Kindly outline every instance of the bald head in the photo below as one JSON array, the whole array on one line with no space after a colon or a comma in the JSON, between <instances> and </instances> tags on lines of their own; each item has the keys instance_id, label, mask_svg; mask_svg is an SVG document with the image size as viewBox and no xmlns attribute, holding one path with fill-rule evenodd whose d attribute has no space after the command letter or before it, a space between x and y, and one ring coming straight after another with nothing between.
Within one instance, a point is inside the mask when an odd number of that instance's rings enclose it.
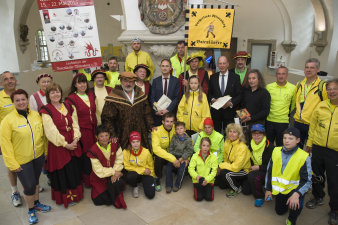
<instances>
[{"instance_id":1,"label":"bald head","mask_svg":"<svg viewBox=\"0 0 338 225\"><path fill-rule=\"evenodd\" d=\"M219 57L217 65L221 73L223 74L227 72L228 68L229 65L228 60L226 56L223 56Z\"/></svg>"}]
</instances>

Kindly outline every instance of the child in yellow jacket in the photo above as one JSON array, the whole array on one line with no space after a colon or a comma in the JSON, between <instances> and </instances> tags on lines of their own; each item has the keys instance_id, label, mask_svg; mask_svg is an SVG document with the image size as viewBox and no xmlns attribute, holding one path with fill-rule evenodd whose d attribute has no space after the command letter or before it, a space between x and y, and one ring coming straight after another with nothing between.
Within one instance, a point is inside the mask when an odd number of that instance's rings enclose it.
<instances>
[{"instance_id":1,"label":"child in yellow jacket","mask_svg":"<svg viewBox=\"0 0 338 225\"><path fill-rule=\"evenodd\" d=\"M245 139L242 128L239 124L232 123L227 126L226 131L226 140L224 144L223 158L223 162L219 164L220 172L219 186L223 189L230 188L230 189L226 194L227 197L236 197L239 192L241 192L241 184L246 178L248 173L251 166L250 157L250 151L245 143Z\"/></svg>"},{"instance_id":2,"label":"child in yellow jacket","mask_svg":"<svg viewBox=\"0 0 338 225\"><path fill-rule=\"evenodd\" d=\"M188 169L188 171L192 179L194 187L194 197L196 201L202 201L204 197L204 199L211 202L214 198L214 183L218 165L217 158L214 154L210 154L210 150L211 142L208 137L203 137L201 140L200 151L194 154L191 159Z\"/></svg>"},{"instance_id":3,"label":"child in yellow jacket","mask_svg":"<svg viewBox=\"0 0 338 225\"><path fill-rule=\"evenodd\" d=\"M186 132L190 135L203 130L203 123L206 118L211 117L210 110L206 94L203 91L201 87L199 77L194 75L189 78L189 88L183 96L179 104L177 114L177 120L180 121L185 122L187 131Z\"/></svg>"},{"instance_id":4,"label":"child in yellow jacket","mask_svg":"<svg viewBox=\"0 0 338 225\"><path fill-rule=\"evenodd\" d=\"M125 170L127 170L126 178L126 182L132 186L133 188L132 194L134 198L138 198L139 194L137 183L142 182L143 185L144 193L148 199L152 199L155 195L155 191L154 178L155 175L154 170L154 164L152 156L149 150L141 146L141 136L139 132L132 131L129 136L130 145L131 145L130 149L123 149L123 159Z\"/></svg>"}]
</instances>

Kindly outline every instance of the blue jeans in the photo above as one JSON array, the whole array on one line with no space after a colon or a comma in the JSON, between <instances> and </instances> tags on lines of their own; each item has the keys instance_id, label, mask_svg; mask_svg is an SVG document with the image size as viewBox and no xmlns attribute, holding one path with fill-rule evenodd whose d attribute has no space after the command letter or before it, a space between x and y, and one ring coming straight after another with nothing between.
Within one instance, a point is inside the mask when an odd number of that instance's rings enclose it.
<instances>
[{"instance_id":1,"label":"blue jeans","mask_svg":"<svg viewBox=\"0 0 338 225\"><path fill-rule=\"evenodd\" d=\"M180 188L183 180L186 169L185 162L181 163L179 168L174 167L174 166L172 163L168 162L166 166L166 187L173 187L173 171L177 171L177 176L175 184L176 187Z\"/></svg>"}]
</instances>

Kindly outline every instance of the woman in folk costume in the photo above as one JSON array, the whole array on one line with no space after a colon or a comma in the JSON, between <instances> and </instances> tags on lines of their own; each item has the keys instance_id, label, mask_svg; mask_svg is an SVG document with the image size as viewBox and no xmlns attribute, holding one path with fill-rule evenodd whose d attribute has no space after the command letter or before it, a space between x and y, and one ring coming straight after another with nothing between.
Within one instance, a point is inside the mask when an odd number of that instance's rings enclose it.
<instances>
[{"instance_id":1,"label":"woman in folk costume","mask_svg":"<svg viewBox=\"0 0 338 225\"><path fill-rule=\"evenodd\" d=\"M39 112L42 106L46 105L47 104L46 97L46 91L49 85L50 87L51 83L52 85L53 79L52 75L45 73L47 74L41 74L37 76L36 82L38 85L40 89L32 94L29 99L29 106L31 110L37 111Z\"/></svg>"},{"instance_id":2,"label":"woman in folk costume","mask_svg":"<svg viewBox=\"0 0 338 225\"><path fill-rule=\"evenodd\" d=\"M71 90L69 95L64 102L72 106L75 106L78 118L81 135L80 143L82 147L82 173L83 179L85 186L90 187L89 176L92 170L91 166L90 161L86 154L88 150L96 141L96 137L95 135L97 123L96 113L95 96L93 92L89 90L87 78L84 74L79 73L74 76L71 86Z\"/></svg>"},{"instance_id":3,"label":"woman in folk costume","mask_svg":"<svg viewBox=\"0 0 338 225\"><path fill-rule=\"evenodd\" d=\"M79 142L81 135L78 124L77 114L75 107L62 103L62 90L60 85L53 83L47 90L46 95L48 104L42 107L40 111L42 115L42 119L46 137L48 140L48 151L46 167L51 181L51 188L52 200L56 200L56 204L63 204L66 209L69 205L79 201L83 198L83 189L81 175L81 159L82 151Z\"/></svg>"},{"instance_id":4,"label":"woman in folk costume","mask_svg":"<svg viewBox=\"0 0 338 225\"><path fill-rule=\"evenodd\" d=\"M87 154L90 159L92 166L93 170L90 175L90 181L92 186L91 197L95 205L109 205L113 204L117 208L122 208L126 209L127 207L123 197L123 192L125 185L123 179L119 179L122 177L123 161L123 155L122 150L120 146L116 141L112 141L111 136L108 128L103 125L98 127L96 132L98 141L88 150Z\"/></svg>"}]
</instances>

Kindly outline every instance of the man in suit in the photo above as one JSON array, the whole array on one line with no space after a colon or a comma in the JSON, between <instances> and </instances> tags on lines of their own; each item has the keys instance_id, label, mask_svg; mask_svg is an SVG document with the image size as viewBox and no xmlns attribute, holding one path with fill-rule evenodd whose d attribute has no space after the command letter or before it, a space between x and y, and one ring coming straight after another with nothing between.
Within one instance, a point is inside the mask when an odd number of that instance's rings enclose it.
<instances>
[{"instance_id":1,"label":"man in suit","mask_svg":"<svg viewBox=\"0 0 338 225\"><path fill-rule=\"evenodd\" d=\"M165 109L155 111L154 119L156 127L157 126L161 125L162 116L168 112L172 112L176 114L178 104L180 99L179 96L179 87L180 89L179 79L171 75L170 74L171 67L171 63L169 59L163 59L161 62L160 67L162 74L161 76L154 79L152 85L151 90L150 101L152 108L157 101L164 95L165 95L172 101L170 105Z\"/></svg>"},{"instance_id":2,"label":"man in suit","mask_svg":"<svg viewBox=\"0 0 338 225\"><path fill-rule=\"evenodd\" d=\"M210 77L208 97L209 101L212 103L216 102L219 98L227 95L232 97L232 99L226 103L223 107L217 110L211 107L210 106L212 118L215 122L216 120L215 127L216 132L222 132L222 126L224 130L228 124L234 122L235 110L236 106L240 103L241 99L241 95L242 89L239 76L234 73L229 71L228 68L229 64L228 60L225 56L221 56L218 60L217 65L220 71L214 74Z\"/></svg>"}]
</instances>

